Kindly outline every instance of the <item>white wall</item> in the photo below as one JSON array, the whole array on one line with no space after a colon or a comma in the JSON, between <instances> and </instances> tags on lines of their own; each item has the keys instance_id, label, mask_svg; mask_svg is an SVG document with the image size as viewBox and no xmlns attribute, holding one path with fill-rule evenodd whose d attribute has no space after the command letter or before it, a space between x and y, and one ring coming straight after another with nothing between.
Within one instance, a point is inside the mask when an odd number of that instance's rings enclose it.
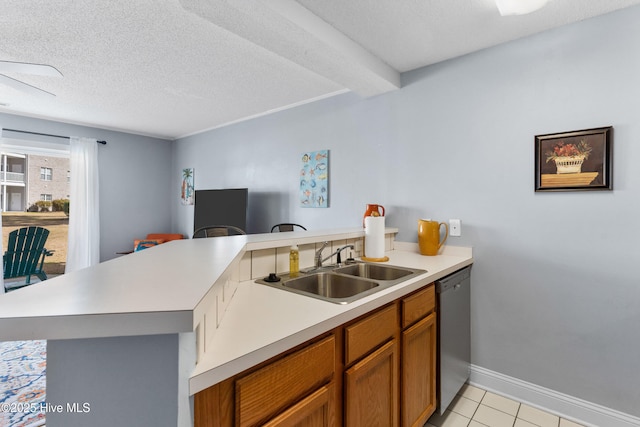
<instances>
[{"instance_id":1,"label":"white wall","mask_svg":"<svg viewBox=\"0 0 640 427\"><path fill-rule=\"evenodd\" d=\"M100 210L101 228L101 262L116 257L116 252L133 249L133 239L142 237L151 232L170 232L171 218L169 207L171 170L171 148L170 141L99 129L0 113L0 127L58 135L90 137L107 141L107 145L99 145Z\"/></svg>"},{"instance_id":2,"label":"white wall","mask_svg":"<svg viewBox=\"0 0 640 427\"><path fill-rule=\"evenodd\" d=\"M639 230L634 221L640 207L640 174L632 172L640 160L640 124L638 107L640 96L640 7L635 7L412 72L403 76L403 89L364 101L348 94L180 140L173 144L172 192L178 191L181 168L195 167L195 189L248 187L250 191L249 232L265 232L277 221L296 221L313 229L359 225L366 203L381 203L388 208L387 225L400 227L399 240L416 241L417 218L428 216L440 220L461 217L463 237L448 239L450 244L474 246L472 310L473 332L473 364L640 417L638 377L640 306L640 282L635 264L640 259ZM614 125L614 192L534 193L534 135ZM299 157L305 150L330 149L330 209L304 209L297 206ZM173 203L173 228L186 234L192 231L193 209Z\"/></svg>"}]
</instances>

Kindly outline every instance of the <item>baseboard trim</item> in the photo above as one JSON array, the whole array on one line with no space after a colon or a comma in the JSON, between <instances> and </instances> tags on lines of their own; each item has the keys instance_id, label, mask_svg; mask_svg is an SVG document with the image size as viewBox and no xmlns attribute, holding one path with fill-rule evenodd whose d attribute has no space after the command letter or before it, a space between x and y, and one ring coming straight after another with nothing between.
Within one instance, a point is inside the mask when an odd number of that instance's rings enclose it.
<instances>
[{"instance_id":1,"label":"baseboard trim","mask_svg":"<svg viewBox=\"0 0 640 427\"><path fill-rule=\"evenodd\" d=\"M480 388L496 393L555 414L561 417L589 427L635 427L640 426L640 418L565 394L546 388L475 365L471 365L469 383Z\"/></svg>"}]
</instances>

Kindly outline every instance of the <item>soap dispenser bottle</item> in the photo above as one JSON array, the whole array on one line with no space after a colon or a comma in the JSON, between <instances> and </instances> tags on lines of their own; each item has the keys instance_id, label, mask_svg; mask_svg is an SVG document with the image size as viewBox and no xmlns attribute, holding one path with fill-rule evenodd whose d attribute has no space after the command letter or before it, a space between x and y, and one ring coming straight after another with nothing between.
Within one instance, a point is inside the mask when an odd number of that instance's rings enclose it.
<instances>
[{"instance_id":1,"label":"soap dispenser bottle","mask_svg":"<svg viewBox=\"0 0 640 427\"><path fill-rule=\"evenodd\" d=\"M299 273L299 253L298 246L295 244L291 246L289 260L290 263L289 268L290 277L297 277Z\"/></svg>"}]
</instances>

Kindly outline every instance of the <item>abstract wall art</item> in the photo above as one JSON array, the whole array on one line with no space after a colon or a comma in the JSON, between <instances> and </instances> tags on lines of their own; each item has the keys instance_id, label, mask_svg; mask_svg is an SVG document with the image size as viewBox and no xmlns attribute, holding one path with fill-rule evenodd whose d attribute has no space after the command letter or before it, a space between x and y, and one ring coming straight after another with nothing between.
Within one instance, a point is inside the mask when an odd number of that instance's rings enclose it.
<instances>
[{"instance_id":1,"label":"abstract wall art","mask_svg":"<svg viewBox=\"0 0 640 427\"><path fill-rule=\"evenodd\" d=\"M327 208L329 205L328 201L329 197L329 150L314 151L306 152L301 155L301 164L299 186L300 207L317 208Z\"/></svg>"}]
</instances>

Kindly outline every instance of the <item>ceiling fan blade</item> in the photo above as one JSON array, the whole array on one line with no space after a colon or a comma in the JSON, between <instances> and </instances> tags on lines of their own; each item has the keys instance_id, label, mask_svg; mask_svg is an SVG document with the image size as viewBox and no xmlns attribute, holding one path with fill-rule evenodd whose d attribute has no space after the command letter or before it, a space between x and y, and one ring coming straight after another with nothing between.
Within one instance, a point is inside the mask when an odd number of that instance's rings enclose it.
<instances>
[{"instance_id":1,"label":"ceiling fan blade","mask_svg":"<svg viewBox=\"0 0 640 427\"><path fill-rule=\"evenodd\" d=\"M54 66L43 64L36 64L20 62L4 61L0 61L0 73L6 73L13 72L33 75L57 77L64 77Z\"/></svg>"},{"instance_id":2,"label":"ceiling fan blade","mask_svg":"<svg viewBox=\"0 0 640 427\"><path fill-rule=\"evenodd\" d=\"M55 94L36 87L10 77L0 74L0 84L4 84L12 87L17 90L34 95L39 96L43 94L56 97Z\"/></svg>"}]
</instances>

